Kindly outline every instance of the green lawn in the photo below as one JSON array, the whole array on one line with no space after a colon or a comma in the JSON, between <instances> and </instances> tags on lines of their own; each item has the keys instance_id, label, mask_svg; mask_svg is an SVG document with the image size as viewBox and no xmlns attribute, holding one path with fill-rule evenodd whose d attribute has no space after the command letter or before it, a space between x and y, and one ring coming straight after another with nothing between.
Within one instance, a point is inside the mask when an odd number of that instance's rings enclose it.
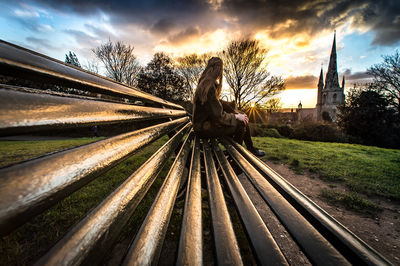
<instances>
[{"instance_id":1,"label":"green lawn","mask_svg":"<svg viewBox=\"0 0 400 266\"><path fill-rule=\"evenodd\" d=\"M266 151L267 156L263 158L284 162L288 164L298 172L310 171L325 179L337 182L343 182L357 192L400 199L400 150L393 150L357 145L303 141L279 138L254 138L255 145ZM19 265L32 264L62 237L72 225L82 219L89 210L93 208L132 173L166 141L168 137L163 137L121 163L62 201L34 219L0 240L0 265ZM44 141L0 141L0 161L2 166L18 162L61 149L65 149L99 140L101 138L83 138L70 140ZM132 238L145 216L167 172L169 166L172 162L172 158L157 179L136 211L121 235ZM373 211L376 206L366 204L357 194L342 195L331 191L322 191L323 196L333 202L349 202L359 209L369 208Z\"/></svg>"},{"instance_id":2,"label":"green lawn","mask_svg":"<svg viewBox=\"0 0 400 266\"><path fill-rule=\"evenodd\" d=\"M0 141L0 167L2 167L36 157L49 153L62 150L73 147L85 144L102 139L104 138L75 138L77 139L55 140L50 140L42 141L44 140L30 141Z\"/></svg>"},{"instance_id":3,"label":"green lawn","mask_svg":"<svg viewBox=\"0 0 400 266\"><path fill-rule=\"evenodd\" d=\"M131 174L160 147L165 143L168 137L163 137L135 154L97 178L87 185L74 193L43 213L39 215L7 236L0 239L0 265L21 265L32 264L60 239L68 230L73 225L84 217L86 213L99 204L102 200ZM68 148L97 140L92 138L82 138L82 139L47 141L14 141L0 142L1 152L1 158L6 158L8 164L27 159L29 154L33 158L55 150ZM136 210L133 216L124 230L125 237L137 231L159 189L173 159L171 159L158 177L141 203ZM14 161L6 154L13 154Z\"/></svg>"},{"instance_id":4,"label":"green lawn","mask_svg":"<svg viewBox=\"0 0 400 266\"><path fill-rule=\"evenodd\" d=\"M266 153L266 159L280 161L289 165L299 173L309 171L318 175L323 179L333 181L339 181L344 183L355 192L363 193L369 195L377 195L396 199L400 199L400 150L388 149L360 145L336 143L303 141L290 139L262 137L255 137L254 142L255 146L263 149Z\"/></svg>"}]
</instances>

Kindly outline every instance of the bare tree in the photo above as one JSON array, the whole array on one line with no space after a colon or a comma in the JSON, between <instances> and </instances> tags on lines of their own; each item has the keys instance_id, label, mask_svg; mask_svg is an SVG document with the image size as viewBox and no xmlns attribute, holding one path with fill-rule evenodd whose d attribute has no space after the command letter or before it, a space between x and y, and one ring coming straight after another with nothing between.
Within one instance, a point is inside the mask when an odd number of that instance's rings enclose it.
<instances>
[{"instance_id":1,"label":"bare tree","mask_svg":"<svg viewBox=\"0 0 400 266\"><path fill-rule=\"evenodd\" d=\"M278 112L282 107L281 98L277 97L276 97L268 99L265 103L264 102L263 108L267 110L267 112L272 113Z\"/></svg>"},{"instance_id":2,"label":"bare tree","mask_svg":"<svg viewBox=\"0 0 400 266\"><path fill-rule=\"evenodd\" d=\"M136 85L136 81L139 70L140 72L140 67L135 55L133 54L134 47L130 45L127 45L119 41L113 44L110 39L107 43L103 44L96 48L92 50L97 58L101 60L105 67L107 72L107 76L115 80L126 84L132 86Z\"/></svg>"},{"instance_id":3,"label":"bare tree","mask_svg":"<svg viewBox=\"0 0 400 266\"><path fill-rule=\"evenodd\" d=\"M201 74L205 67L210 56L209 54L203 54L199 55L194 53L192 54L183 56L176 59L176 67L177 71L184 79L184 85L186 88L186 90L189 94L189 100L193 97L196 86Z\"/></svg>"},{"instance_id":4,"label":"bare tree","mask_svg":"<svg viewBox=\"0 0 400 266\"><path fill-rule=\"evenodd\" d=\"M86 70L91 72L97 74L99 73L99 69L98 62L95 60L87 60L87 63L83 65L83 68L86 69Z\"/></svg>"},{"instance_id":5,"label":"bare tree","mask_svg":"<svg viewBox=\"0 0 400 266\"><path fill-rule=\"evenodd\" d=\"M268 51L265 49L261 48L258 41L246 39L247 40L232 41L222 53L222 58L224 62L224 76L234 96L235 102L238 108L242 109L251 103L257 104L261 104L265 99L277 94L280 91L284 89L284 80L279 76L273 76L266 70L267 62L266 58Z\"/></svg>"},{"instance_id":6,"label":"bare tree","mask_svg":"<svg viewBox=\"0 0 400 266\"><path fill-rule=\"evenodd\" d=\"M374 82L370 85L373 89L383 94L389 101L392 106L396 109L398 114L400 114L400 54L398 50L392 55L387 55L383 56L383 63L374 65L366 71L366 72L374 77Z\"/></svg>"}]
</instances>

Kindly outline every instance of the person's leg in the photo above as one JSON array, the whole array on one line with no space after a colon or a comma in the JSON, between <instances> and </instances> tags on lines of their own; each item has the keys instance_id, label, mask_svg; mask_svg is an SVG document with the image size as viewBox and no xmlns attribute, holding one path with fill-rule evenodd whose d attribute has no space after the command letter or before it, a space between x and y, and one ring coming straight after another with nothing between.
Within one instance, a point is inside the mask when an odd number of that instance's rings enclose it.
<instances>
[{"instance_id":1,"label":"person's leg","mask_svg":"<svg viewBox=\"0 0 400 266\"><path fill-rule=\"evenodd\" d=\"M245 127L245 131L244 134L243 139L248 150L254 154L255 155L261 157L265 155L265 152L254 147L251 137L249 126L248 123Z\"/></svg>"},{"instance_id":2,"label":"person's leg","mask_svg":"<svg viewBox=\"0 0 400 266\"><path fill-rule=\"evenodd\" d=\"M211 128L207 130L200 132L197 133L197 134L202 136L202 138L215 138L227 136L231 136L235 135L236 129L237 128L233 126L219 127L215 126L211 126Z\"/></svg>"},{"instance_id":3,"label":"person's leg","mask_svg":"<svg viewBox=\"0 0 400 266\"><path fill-rule=\"evenodd\" d=\"M243 138L244 142L246 146L249 150L253 148L253 143L251 137L249 126L248 123L245 127L245 130Z\"/></svg>"},{"instance_id":4,"label":"person's leg","mask_svg":"<svg viewBox=\"0 0 400 266\"><path fill-rule=\"evenodd\" d=\"M235 132L233 134L233 140L241 145L242 145L246 132L246 125L241 121L236 121L238 122L236 128L235 127Z\"/></svg>"}]
</instances>

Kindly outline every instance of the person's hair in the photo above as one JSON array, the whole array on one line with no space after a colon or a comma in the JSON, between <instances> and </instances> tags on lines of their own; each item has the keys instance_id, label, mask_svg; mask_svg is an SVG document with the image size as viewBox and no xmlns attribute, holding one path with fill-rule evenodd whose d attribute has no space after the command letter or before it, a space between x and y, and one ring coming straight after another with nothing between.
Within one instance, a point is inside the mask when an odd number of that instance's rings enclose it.
<instances>
[{"instance_id":1,"label":"person's hair","mask_svg":"<svg viewBox=\"0 0 400 266\"><path fill-rule=\"evenodd\" d=\"M216 97L219 98L221 93L222 87L222 82L223 64L221 59L217 57L213 57L209 59L207 65L205 69L202 73L199 79L197 87L195 93L193 102L195 103L198 99L203 105L207 100L207 96L210 88L215 85L216 91ZM216 84L216 82L219 78L219 84Z\"/></svg>"}]
</instances>

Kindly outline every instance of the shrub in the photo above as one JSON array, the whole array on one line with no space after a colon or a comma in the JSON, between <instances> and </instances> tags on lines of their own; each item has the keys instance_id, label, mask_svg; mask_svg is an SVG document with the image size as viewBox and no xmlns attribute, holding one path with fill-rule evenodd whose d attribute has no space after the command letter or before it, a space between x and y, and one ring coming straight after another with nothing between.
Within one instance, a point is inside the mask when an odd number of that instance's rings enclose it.
<instances>
[{"instance_id":1,"label":"shrub","mask_svg":"<svg viewBox=\"0 0 400 266\"><path fill-rule=\"evenodd\" d=\"M307 123L303 123L295 125L292 132L291 137L292 138L303 140L319 141L332 142L344 142L345 138L338 128L334 124L320 123L309 122Z\"/></svg>"},{"instance_id":2,"label":"shrub","mask_svg":"<svg viewBox=\"0 0 400 266\"><path fill-rule=\"evenodd\" d=\"M278 130L271 125L265 124L259 124L251 123L250 126L251 134L252 136L263 137L271 137L280 138L282 137Z\"/></svg>"},{"instance_id":3,"label":"shrub","mask_svg":"<svg viewBox=\"0 0 400 266\"><path fill-rule=\"evenodd\" d=\"M269 137L280 138L282 137L278 131L277 129L273 128L269 128L265 129L262 133L263 134L262 137Z\"/></svg>"},{"instance_id":4,"label":"shrub","mask_svg":"<svg viewBox=\"0 0 400 266\"><path fill-rule=\"evenodd\" d=\"M281 135L288 138L291 137L291 136L293 132L293 128L291 126L287 125L279 125L277 126L276 127L276 128Z\"/></svg>"}]
</instances>

